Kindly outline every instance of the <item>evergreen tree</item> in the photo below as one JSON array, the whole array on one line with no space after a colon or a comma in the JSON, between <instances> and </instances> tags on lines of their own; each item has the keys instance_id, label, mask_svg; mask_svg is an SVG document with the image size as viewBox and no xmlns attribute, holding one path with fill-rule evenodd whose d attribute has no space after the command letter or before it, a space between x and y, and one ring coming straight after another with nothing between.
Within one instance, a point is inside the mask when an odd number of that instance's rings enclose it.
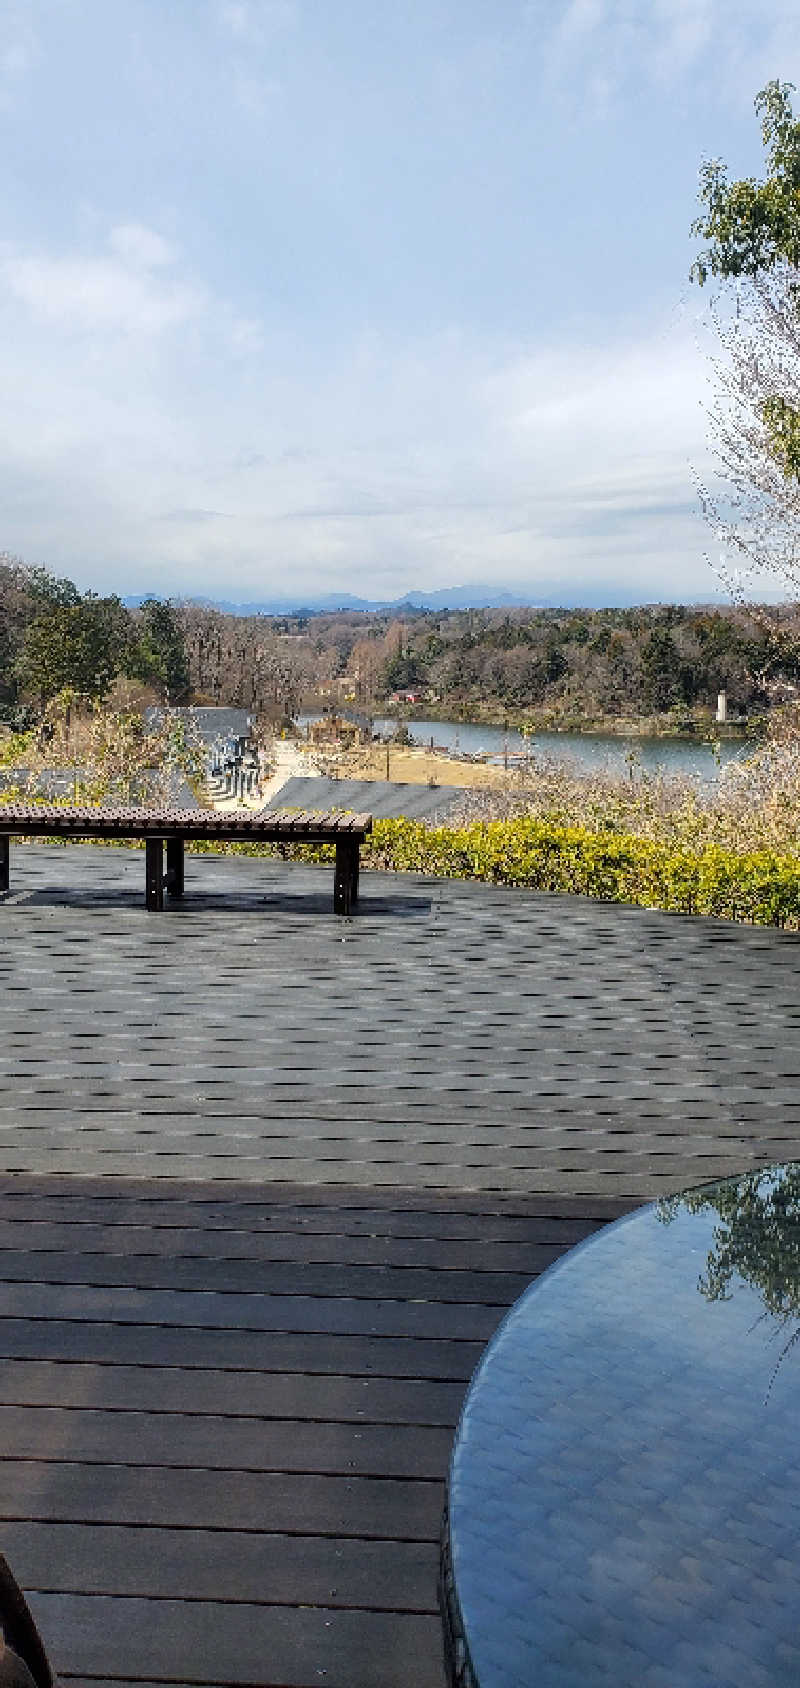
<instances>
[{"instance_id":1,"label":"evergreen tree","mask_svg":"<svg viewBox=\"0 0 800 1688\"><path fill-rule=\"evenodd\" d=\"M189 673L184 635L172 603L153 598L146 601L142 607L136 636L130 647L126 661L126 671L133 678L156 685L166 693L166 702L177 703L184 699L189 687Z\"/></svg>"}]
</instances>

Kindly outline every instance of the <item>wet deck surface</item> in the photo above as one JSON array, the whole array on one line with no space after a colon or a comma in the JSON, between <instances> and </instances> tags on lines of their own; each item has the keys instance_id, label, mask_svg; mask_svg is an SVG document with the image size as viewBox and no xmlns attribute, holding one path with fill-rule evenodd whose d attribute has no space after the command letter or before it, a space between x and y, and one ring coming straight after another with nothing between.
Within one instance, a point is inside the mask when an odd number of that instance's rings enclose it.
<instances>
[{"instance_id":1,"label":"wet deck surface","mask_svg":"<svg viewBox=\"0 0 800 1688\"><path fill-rule=\"evenodd\" d=\"M67 1681L441 1688L435 1585L441 1483L465 1383L509 1302L560 1252L635 1202L767 1161L800 1157L799 939L786 935L470 885L366 876L360 917L337 921L329 911L330 871L243 860L188 859L186 904L157 916L144 913L141 852L32 846L13 850L11 895L0 908L0 1416L4 1462L0 1496L0 1544L28 1592L59 1672Z\"/></svg>"}]
</instances>

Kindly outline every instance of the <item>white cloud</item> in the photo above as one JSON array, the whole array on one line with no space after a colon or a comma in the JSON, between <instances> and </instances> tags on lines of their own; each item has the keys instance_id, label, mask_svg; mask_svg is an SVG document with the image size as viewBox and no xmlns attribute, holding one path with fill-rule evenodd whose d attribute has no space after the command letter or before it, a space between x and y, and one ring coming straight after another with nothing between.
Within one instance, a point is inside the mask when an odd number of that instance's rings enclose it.
<instances>
[{"instance_id":1,"label":"white cloud","mask_svg":"<svg viewBox=\"0 0 800 1688\"><path fill-rule=\"evenodd\" d=\"M222 26L238 39L244 38L248 31L250 19L250 8L245 0L228 0L228 3L222 4L219 8L219 19Z\"/></svg>"},{"instance_id":2,"label":"white cloud","mask_svg":"<svg viewBox=\"0 0 800 1688\"><path fill-rule=\"evenodd\" d=\"M0 251L0 277L6 288L39 322L55 324L96 338L111 331L134 337L149 337L192 318L203 308L203 298L197 289L178 280L151 275L139 256L124 252L125 241L109 255L51 255L46 253L24 254L7 247ZM140 248L147 231L139 230L137 234Z\"/></svg>"},{"instance_id":3,"label":"white cloud","mask_svg":"<svg viewBox=\"0 0 800 1688\"><path fill-rule=\"evenodd\" d=\"M537 7L531 16L544 37L542 58L545 80L572 89L574 99L587 102L601 116L636 85L652 83L677 91L694 72L713 76L715 86L726 89L732 99L751 102L758 87L770 77L791 75L800 55L800 14L795 0L774 0L764 9L749 0L625 0L562 0L561 5Z\"/></svg>"},{"instance_id":4,"label":"white cloud","mask_svg":"<svg viewBox=\"0 0 800 1688\"><path fill-rule=\"evenodd\" d=\"M701 364L684 327L591 352L576 344L517 347L457 331L410 341L372 333L312 355L301 344L279 341L181 269L181 263L152 232L123 224L105 255L5 253L0 264L0 326L4 339L4 405L0 420L0 501L4 509L3 546L97 586L251 597L292 586L301 592L360 583L385 592L492 577L529 584L579 578L641 584L643 596L658 596L657 578L683 594L704 590L703 531L694 509L687 459L702 460Z\"/></svg>"},{"instance_id":5,"label":"white cloud","mask_svg":"<svg viewBox=\"0 0 800 1688\"><path fill-rule=\"evenodd\" d=\"M160 268L173 263L176 255L169 243L158 233L139 224L121 224L111 231L109 243L112 249L125 263L138 268L147 269Z\"/></svg>"},{"instance_id":6,"label":"white cloud","mask_svg":"<svg viewBox=\"0 0 800 1688\"><path fill-rule=\"evenodd\" d=\"M293 0L222 0L217 12L220 25L237 43L263 43L267 38L293 26L297 20L297 7Z\"/></svg>"},{"instance_id":7,"label":"white cloud","mask_svg":"<svg viewBox=\"0 0 800 1688\"><path fill-rule=\"evenodd\" d=\"M579 41L593 35L598 28L607 21L607 8L603 0L569 0L559 25L559 36L564 43Z\"/></svg>"},{"instance_id":8,"label":"white cloud","mask_svg":"<svg viewBox=\"0 0 800 1688\"><path fill-rule=\"evenodd\" d=\"M223 357L241 361L251 357L262 347L262 326L256 318L241 315L224 300L216 299L203 283L182 273L178 253L159 233L139 224L120 224L112 227L105 252L24 252L9 245L0 247L0 307L4 301L6 314L15 303L31 323L51 330L59 346L75 336L105 360L132 357L136 366L152 346L154 356L173 354L190 335L205 341L207 356L213 343Z\"/></svg>"}]
</instances>

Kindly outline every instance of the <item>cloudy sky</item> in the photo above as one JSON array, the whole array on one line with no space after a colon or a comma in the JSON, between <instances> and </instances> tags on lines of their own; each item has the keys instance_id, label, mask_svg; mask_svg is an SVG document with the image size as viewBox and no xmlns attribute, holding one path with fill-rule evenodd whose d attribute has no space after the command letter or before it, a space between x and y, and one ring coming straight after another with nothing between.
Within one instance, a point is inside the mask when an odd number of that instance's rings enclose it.
<instances>
[{"instance_id":1,"label":"cloudy sky","mask_svg":"<svg viewBox=\"0 0 800 1688\"><path fill-rule=\"evenodd\" d=\"M704 471L707 294L688 283L699 161L722 155L735 175L761 172L762 152L752 98L770 77L800 81L800 11L790 0L558 0L0 0L2 443L0 453L1 548L99 589L249 599L344 590L371 597L489 580L551 602L709 598L715 587L689 466Z\"/></svg>"}]
</instances>

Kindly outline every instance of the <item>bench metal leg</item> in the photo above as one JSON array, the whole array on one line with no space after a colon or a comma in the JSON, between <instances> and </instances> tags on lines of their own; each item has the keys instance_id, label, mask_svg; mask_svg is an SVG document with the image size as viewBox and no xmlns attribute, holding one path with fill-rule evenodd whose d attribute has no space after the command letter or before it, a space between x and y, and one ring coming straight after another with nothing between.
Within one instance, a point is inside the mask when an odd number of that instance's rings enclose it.
<instances>
[{"instance_id":1,"label":"bench metal leg","mask_svg":"<svg viewBox=\"0 0 800 1688\"><path fill-rule=\"evenodd\" d=\"M8 892L10 888L10 838L4 834L0 839L0 894Z\"/></svg>"},{"instance_id":2,"label":"bench metal leg","mask_svg":"<svg viewBox=\"0 0 800 1688\"><path fill-rule=\"evenodd\" d=\"M341 915L349 915L358 900L359 847L357 839L337 838L334 890L334 912Z\"/></svg>"},{"instance_id":3,"label":"bench metal leg","mask_svg":"<svg viewBox=\"0 0 800 1688\"><path fill-rule=\"evenodd\" d=\"M145 842L146 862L146 906L149 911L162 911L164 903L163 837L154 838L148 837Z\"/></svg>"},{"instance_id":4,"label":"bench metal leg","mask_svg":"<svg viewBox=\"0 0 800 1688\"><path fill-rule=\"evenodd\" d=\"M167 838L166 852L167 870L167 888L168 894L174 897L182 897L184 890L184 843L183 838Z\"/></svg>"}]
</instances>

